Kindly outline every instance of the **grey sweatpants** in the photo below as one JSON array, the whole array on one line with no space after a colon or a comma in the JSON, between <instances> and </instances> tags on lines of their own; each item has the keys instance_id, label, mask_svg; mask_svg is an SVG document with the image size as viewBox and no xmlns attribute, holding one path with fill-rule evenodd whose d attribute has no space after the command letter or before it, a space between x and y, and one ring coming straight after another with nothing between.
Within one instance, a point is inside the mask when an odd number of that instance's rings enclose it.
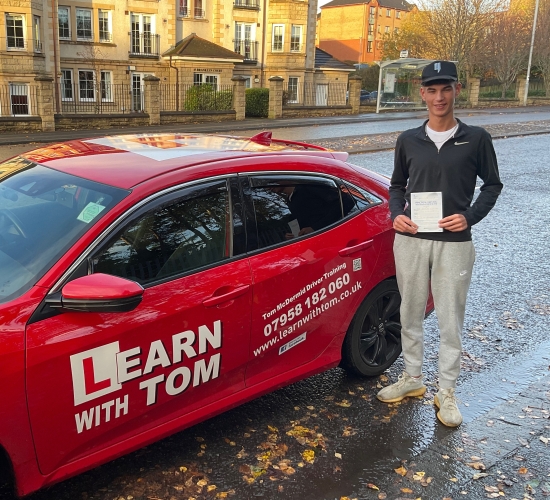
<instances>
[{"instance_id":1,"label":"grey sweatpants","mask_svg":"<svg viewBox=\"0 0 550 500\"><path fill-rule=\"evenodd\" d=\"M402 330L402 344L406 372L412 376L419 376L422 372L424 349L424 338L423 323L430 286L430 281L440 333L439 364L439 385L441 389L454 388L460 371L462 344L461 340L467 294L470 283L475 256L475 250L472 242L443 242L410 237L396 234L394 245L397 281L402 299L400 311Z\"/></svg>"}]
</instances>

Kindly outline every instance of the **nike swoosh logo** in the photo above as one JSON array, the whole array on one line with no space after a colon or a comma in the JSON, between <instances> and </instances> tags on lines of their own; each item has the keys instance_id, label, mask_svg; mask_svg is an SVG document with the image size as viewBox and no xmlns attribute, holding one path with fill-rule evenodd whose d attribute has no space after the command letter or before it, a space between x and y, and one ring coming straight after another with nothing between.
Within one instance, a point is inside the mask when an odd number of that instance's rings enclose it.
<instances>
[{"instance_id":1,"label":"nike swoosh logo","mask_svg":"<svg viewBox=\"0 0 550 500\"><path fill-rule=\"evenodd\" d=\"M470 142L455 142L455 144L456 146L461 145L467 144Z\"/></svg>"}]
</instances>

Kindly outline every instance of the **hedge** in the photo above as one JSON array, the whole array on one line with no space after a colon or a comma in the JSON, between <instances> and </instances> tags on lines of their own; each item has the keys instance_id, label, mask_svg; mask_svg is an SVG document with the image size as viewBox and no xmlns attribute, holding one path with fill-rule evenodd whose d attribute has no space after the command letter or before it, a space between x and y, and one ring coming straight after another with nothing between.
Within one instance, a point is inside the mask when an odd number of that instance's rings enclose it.
<instances>
[{"instance_id":1,"label":"hedge","mask_svg":"<svg viewBox=\"0 0 550 500\"><path fill-rule=\"evenodd\" d=\"M184 109L187 111L217 111L232 110L232 91L217 91L211 84L204 84L202 85L192 86L186 93L184 104Z\"/></svg>"},{"instance_id":2,"label":"hedge","mask_svg":"<svg viewBox=\"0 0 550 500\"><path fill-rule=\"evenodd\" d=\"M250 88L245 90L245 116L250 117L257 117L266 118L268 117L269 103L269 88Z\"/></svg>"}]
</instances>

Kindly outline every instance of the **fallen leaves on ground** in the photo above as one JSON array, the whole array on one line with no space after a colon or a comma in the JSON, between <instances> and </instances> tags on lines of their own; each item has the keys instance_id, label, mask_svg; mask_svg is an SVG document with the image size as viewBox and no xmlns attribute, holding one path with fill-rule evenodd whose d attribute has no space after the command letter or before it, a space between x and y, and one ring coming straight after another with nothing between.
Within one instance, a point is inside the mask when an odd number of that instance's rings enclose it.
<instances>
[{"instance_id":1,"label":"fallen leaves on ground","mask_svg":"<svg viewBox=\"0 0 550 500\"><path fill-rule=\"evenodd\" d=\"M401 466L398 468L393 470L396 472L396 473L404 477L407 473L407 469L404 468L406 467Z\"/></svg>"}]
</instances>

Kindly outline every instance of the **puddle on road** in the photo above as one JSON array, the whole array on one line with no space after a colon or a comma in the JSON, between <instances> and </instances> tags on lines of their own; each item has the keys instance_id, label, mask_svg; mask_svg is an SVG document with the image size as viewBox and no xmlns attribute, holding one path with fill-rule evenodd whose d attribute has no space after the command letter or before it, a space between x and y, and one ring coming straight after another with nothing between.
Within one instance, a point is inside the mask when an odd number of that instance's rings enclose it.
<instances>
[{"instance_id":1,"label":"puddle on road","mask_svg":"<svg viewBox=\"0 0 550 500\"><path fill-rule=\"evenodd\" d=\"M460 400L470 406L461 405L460 407L465 423L470 422L495 407L514 398L531 384L549 374L550 360L550 342L545 342L540 344L538 348L524 356L509 359L509 363L493 370L489 373L483 373L458 388L457 393Z\"/></svg>"}]
</instances>

